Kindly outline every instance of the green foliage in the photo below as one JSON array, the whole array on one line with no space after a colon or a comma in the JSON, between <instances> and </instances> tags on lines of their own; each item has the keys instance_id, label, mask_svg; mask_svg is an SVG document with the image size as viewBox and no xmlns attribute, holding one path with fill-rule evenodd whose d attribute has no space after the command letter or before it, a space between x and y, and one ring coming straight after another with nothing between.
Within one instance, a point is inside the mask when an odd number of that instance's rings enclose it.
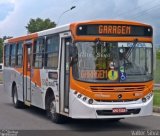
<instances>
[{"instance_id":1,"label":"green foliage","mask_svg":"<svg viewBox=\"0 0 160 136\"><path fill-rule=\"evenodd\" d=\"M0 38L0 63L2 63L3 59L2 61L3 57L3 40L4 39Z\"/></svg>"},{"instance_id":2,"label":"green foliage","mask_svg":"<svg viewBox=\"0 0 160 136\"><path fill-rule=\"evenodd\" d=\"M154 96L153 105L156 106L160 106L160 90L155 90L154 92Z\"/></svg>"},{"instance_id":3,"label":"green foliage","mask_svg":"<svg viewBox=\"0 0 160 136\"><path fill-rule=\"evenodd\" d=\"M4 62L3 61L3 44L4 40L12 38L11 36L3 36L3 38L0 38L0 63ZM1 78L0 77L0 79L1 79Z\"/></svg>"},{"instance_id":4,"label":"green foliage","mask_svg":"<svg viewBox=\"0 0 160 136\"><path fill-rule=\"evenodd\" d=\"M5 41L7 39L14 38L11 36L3 36L3 41Z\"/></svg>"},{"instance_id":5,"label":"green foliage","mask_svg":"<svg viewBox=\"0 0 160 136\"><path fill-rule=\"evenodd\" d=\"M156 53L156 57L159 61L160 59L160 49L159 50L158 49Z\"/></svg>"},{"instance_id":6,"label":"green foliage","mask_svg":"<svg viewBox=\"0 0 160 136\"><path fill-rule=\"evenodd\" d=\"M44 30L51 28L56 27L56 26L55 22L52 22L49 18L42 20L44 19L38 18L36 19L30 19L29 23L27 24L26 28L30 34L31 33L32 33Z\"/></svg>"},{"instance_id":7,"label":"green foliage","mask_svg":"<svg viewBox=\"0 0 160 136\"><path fill-rule=\"evenodd\" d=\"M160 69L159 71L160 65L160 59L157 58L156 61L156 70L154 72L154 82L158 84L160 84Z\"/></svg>"}]
</instances>

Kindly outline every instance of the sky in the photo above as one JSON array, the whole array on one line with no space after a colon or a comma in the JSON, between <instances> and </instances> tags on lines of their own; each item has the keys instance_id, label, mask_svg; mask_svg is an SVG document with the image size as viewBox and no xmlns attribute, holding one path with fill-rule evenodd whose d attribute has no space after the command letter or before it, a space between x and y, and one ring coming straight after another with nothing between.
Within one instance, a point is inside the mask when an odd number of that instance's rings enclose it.
<instances>
[{"instance_id":1,"label":"sky","mask_svg":"<svg viewBox=\"0 0 160 136\"><path fill-rule=\"evenodd\" d=\"M0 37L7 36L11 36L15 37L27 34L27 31L25 27L28 23L31 18L35 19L39 17L44 19L49 18L54 21L60 25L67 24L72 22L79 21L99 19L112 19L129 20L136 21L152 25L154 29L154 44L160 44L160 0L0 0ZM76 8L70 11L69 11L62 15L62 13L71 8L72 6L76 6Z\"/></svg>"}]
</instances>

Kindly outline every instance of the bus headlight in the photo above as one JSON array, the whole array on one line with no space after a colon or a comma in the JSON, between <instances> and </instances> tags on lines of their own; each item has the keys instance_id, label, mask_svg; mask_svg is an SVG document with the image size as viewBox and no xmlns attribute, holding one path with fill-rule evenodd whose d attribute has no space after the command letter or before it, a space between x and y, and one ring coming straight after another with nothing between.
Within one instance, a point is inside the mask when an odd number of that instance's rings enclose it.
<instances>
[{"instance_id":1,"label":"bus headlight","mask_svg":"<svg viewBox=\"0 0 160 136\"><path fill-rule=\"evenodd\" d=\"M153 94L152 93L152 92L148 94L143 98L142 99L143 104L144 103L148 101L148 99L149 101Z\"/></svg>"},{"instance_id":2,"label":"bus headlight","mask_svg":"<svg viewBox=\"0 0 160 136\"><path fill-rule=\"evenodd\" d=\"M89 104L93 104L93 99L89 99L88 102Z\"/></svg>"},{"instance_id":3,"label":"bus headlight","mask_svg":"<svg viewBox=\"0 0 160 136\"><path fill-rule=\"evenodd\" d=\"M79 93L80 92L74 91L74 95L79 99L84 102L88 104L93 104L94 100L89 98L88 97L84 95Z\"/></svg>"},{"instance_id":4,"label":"bus headlight","mask_svg":"<svg viewBox=\"0 0 160 136\"><path fill-rule=\"evenodd\" d=\"M83 101L86 101L87 99L87 97L83 97Z\"/></svg>"},{"instance_id":5,"label":"bus headlight","mask_svg":"<svg viewBox=\"0 0 160 136\"><path fill-rule=\"evenodd\" d=\"M78 94L78 98L81 98L83 96L80 94Z\"/></svg>"},{"instance_id":6,"label":"bus headlight","mask_svg":"<svg viewBox=\"0 0 160 136\"><path fill-rule=\"evenodd\" d=\"M142 98L142 102L144 103L148 100L145 98L146 97Z\"/></svg>"}]
</instances>

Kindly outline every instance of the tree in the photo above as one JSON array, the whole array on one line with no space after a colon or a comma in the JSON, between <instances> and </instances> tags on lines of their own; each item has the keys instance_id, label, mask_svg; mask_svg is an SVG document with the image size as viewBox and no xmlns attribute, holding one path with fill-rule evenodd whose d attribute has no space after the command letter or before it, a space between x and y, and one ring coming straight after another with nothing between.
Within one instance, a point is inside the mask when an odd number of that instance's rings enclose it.
<instances>
[{"instance_id":1,"label":"tree","mask_svg":"<svg viewBox=\"0 0 160 136\"><path fill-rule=\"evenodd\" d=\"M3 59L3 40L4 39L0 38L0 63L2 63Z\"/></svg>"},{"instance_id":2,"label":"tree","mask_svg":"<svg viewBox=\"0 0 160 136\"><path fill-rule=\"evenodd\" d=\"M3 42L4 41L8 39L13 38L12 36L3 36L2 40L3 38Z\"/></svg>"},{"instance_id":3,"label":"tree","mask_svg":"<svg viewBox=\"0 0 160 136\"><path fill-rule=\"evenodd\" d=\"M3 61L3 48L4 40L12 38L12 36L3 36L3 38L0 38L0 63L4 62Z\"/></svg>"},{"instance_id":4,"label":"tree","mask_svg":"<svg viewBox=\"0 0 160 136\"><path fill-rule=\"evenodd\" d=\"M38 18L36 19L30 19L29 23L27 24L26 28L29 33L32 33L44 30L51 28L56 27L56 23L51 21L49 18L42 20L44 19Z\"/></svg>"}]
</instances>

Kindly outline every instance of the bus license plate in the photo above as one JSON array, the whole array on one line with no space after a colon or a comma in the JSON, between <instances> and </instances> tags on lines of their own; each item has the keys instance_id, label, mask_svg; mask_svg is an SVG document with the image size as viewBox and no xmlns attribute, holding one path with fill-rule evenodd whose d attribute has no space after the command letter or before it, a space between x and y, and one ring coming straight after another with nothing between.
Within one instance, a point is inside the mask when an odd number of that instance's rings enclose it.
<instances>
[{"instance_id":1,"label":"bus license plate","mask_svg":"<svg viewBox=\"0 0 160 136\"><path fill-rule=\"evenodd\" d=\"M126 113L127 111L127 109L125 108L113 108L112 111L112 113Z\"/></svg>"}]
</instances>

